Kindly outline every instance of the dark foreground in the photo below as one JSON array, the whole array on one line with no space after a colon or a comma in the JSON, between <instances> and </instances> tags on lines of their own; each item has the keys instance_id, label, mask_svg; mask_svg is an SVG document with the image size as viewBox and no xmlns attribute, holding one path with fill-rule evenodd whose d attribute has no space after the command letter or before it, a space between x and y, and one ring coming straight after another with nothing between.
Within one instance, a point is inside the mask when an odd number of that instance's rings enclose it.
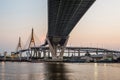
<instances>
[{"instance_id":1,"label":"dark foreground","mask_svg":"<svg viewBox=\"0 0 120 80\"><path fill-rule=\"evenodd\" d=\"M45 63L38 63L20 62L0 62L0 80L120 80L120 75L119 77L120 71L120 64L116 63L85 63L55 63L51 62Z\"/></svg>"}]
</instances>

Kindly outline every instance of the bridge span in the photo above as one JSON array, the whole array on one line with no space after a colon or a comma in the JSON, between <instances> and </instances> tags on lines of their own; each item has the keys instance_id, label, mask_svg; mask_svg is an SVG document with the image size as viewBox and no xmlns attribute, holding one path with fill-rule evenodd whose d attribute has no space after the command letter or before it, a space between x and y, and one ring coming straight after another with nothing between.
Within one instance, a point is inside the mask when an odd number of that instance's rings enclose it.
<instances>
[{"instance_id":1,"label":"bridge span","mask_svg":"<svg viewBox=\"0 0 120 80\"><path fill-rule=\"evenodd\" d=\"M63 58L64 57L66 56L70 58L74 55L78 55L76 56L79 61L81 58L81 56L90 55L88 54L93 55L95 55L96 56L100 54L105 55L113 55L120 54L120 51L110 50L101 48L87 47L65 47L64 52ZM19 56L20 60L23 54L27 54L27 59L29 60L36 59L51 60L52 58L52 54L51 56L52 52L51 54L49 47L42 46L40 47L32 47L28 49L19 50L19 51L15 53L13 53L17 55L18 54L22 54ZM59 49L57 52L60 53ZM60 55L56 56L59 57L59 56ZM118 57L119 59L119 56ZM63 59L64 61L64 58Z\"/></svg>"}]
</instances>

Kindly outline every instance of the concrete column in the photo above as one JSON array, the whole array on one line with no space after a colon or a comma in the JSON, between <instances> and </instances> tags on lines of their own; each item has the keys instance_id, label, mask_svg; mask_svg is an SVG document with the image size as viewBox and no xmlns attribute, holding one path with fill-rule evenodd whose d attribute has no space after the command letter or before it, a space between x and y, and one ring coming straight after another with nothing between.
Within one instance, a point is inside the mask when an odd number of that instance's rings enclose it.
<instances>
[{"instance_id":1,"label":"concrete column","mask_svg":"<svg viewBox=\"0 0 120 80\"><path fill-rule=\"evenodd\" d=\"M70 50L68 48L68 57L70 57Z\"/></svg>"},{"instance_id":2,"label":"concrete column","mask_svg":"<svg viewBox=\"0 0 120 80\"><path fill-rule=\"evenodd\" d=\"M38 57L41 58L41 53L42 52L38 51Z\"/></svg>"},{"instance_id":3,"label":"concrete column","mask_svg":"<svg viewBox=\"0 0 120 80\"><path fill-rule=\"evenodd\" d=\"M78 51L78 57L80 57L80 48Z\"/></svg>"},{"instance_id":4,"label":"concrete column","mask_svg":"<svg viewBox=\"0 0 120 80\"><path fill-rule=\"evenodd\" d=\"M44 59L46 59L46 51L44 49L43 54Z\"/></svg>"},{"instance_id":5,"label":"concrete column","mask_svg":"<svg viewBox=\"0 0 120 80\"><path fill-rule=\"evenodd\" d=\"M30 59L32 59L33 56L31 48L29 51L30 55Z\"/></svg>"},{"instance_id":6,"label":"concrete column","mask_svg":"<svg viewBox=\"0 0 120 80\"><path fill-rule=\"evenodd\" d=\"M63 38L59 37L55 37L54 36L53 41L52 45L49 39L49 37L46 38L49 45L49 49L50 49L52 55L52 59L56 61L57 61L61 60L59 61L63 60L63 56L66 45L68 41L68 37L64 38L66 39L64 44L62 45L60 44L55 44L58 42L59 43L59 41ZM58 47L60 50L60 55L57 55L58 52L57 51Z\"/></svg>"},{"instance_id":7,"label":"concrete column","mask_svg":"<svg viewBox=\"0 0 120 80\"><path fill-rule=\"evenodd\" d=\"M75 53L76 51L74 49L74 56L75 58Z\"/></svg>"},{"instance_id":8,"label":"concrete column","mask_svg":"<svg viewBox=\"0 0 120 80\"><path fill-rule=\"evenodd\" d=\"M48 49L48 57L50 57L50 51Z\"/></svg>"},{"instance_id":9,"label":"concrete column","mask_svg":"<svg viewBox=\"0 0 120 80\"><path fill-rule=\"evenodd\" d=\"M29 52L26 52L27 58L27 60L29 60L30 54Z\"/></svg>"},{"instance_id":10,"label":"concrete column","mask_svg":"<svg viewBox=\"0 0 120 80\"><path fill-rule=\"evenodd\" d=\"M22 52L19 52L19 59L22 60Z\"/></svg>"}]
</instances>

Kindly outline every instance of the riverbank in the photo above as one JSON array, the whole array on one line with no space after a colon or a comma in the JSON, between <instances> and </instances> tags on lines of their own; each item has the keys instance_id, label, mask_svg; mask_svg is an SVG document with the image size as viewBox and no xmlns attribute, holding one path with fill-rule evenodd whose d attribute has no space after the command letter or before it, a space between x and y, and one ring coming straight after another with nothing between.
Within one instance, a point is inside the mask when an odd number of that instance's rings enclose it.
<instances>
[{"instance_id":1,"label":"riverbank","mask_svg":"<svg viewBox=\"0 0 120 80\"><path fill-rule=\"evenodd\" d=\"M113 61L104 60L98 61L90 61L88 62L84 60L65 60L61 61L49 60L40 59L38 60L12 60L8 59L10 60L0 60L0 62L25 62L38 63L43 63L50 62L54 62L67 63L120 63L120 61L115 60Z\"/></svg>"}]
</instances>

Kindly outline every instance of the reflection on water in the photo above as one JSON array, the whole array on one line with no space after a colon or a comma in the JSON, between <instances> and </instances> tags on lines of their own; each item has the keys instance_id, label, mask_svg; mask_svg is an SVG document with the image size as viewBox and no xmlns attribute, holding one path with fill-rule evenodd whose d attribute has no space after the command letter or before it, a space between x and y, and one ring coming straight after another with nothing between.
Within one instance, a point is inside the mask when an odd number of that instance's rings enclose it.
<instances>
[{"instance_id":1,"label":"reflection on water","mask_svg":"<svg viewBox=\"0 0 120 80\"><path fill-rule=\"evenodd\" d=\"M1 64L1 69L2 67L1 71L2 73L1 72L1 76L0 80L5 80L5 63L3 61Z\"/></svg>"},{"instance_id":2,"label":"reflection on water","mask_svg":"<svg viewBox=\"0 0 120 80\"><path fill-rule=\"evenodd\" d=\"M94 80L98 80L98 64L96 62L94 65Z\"/></svg>"},{"instance_id":3,"label":"reflection on water","mask_svg":"<svg viewBox=\"0 0 120 80\"><path fill-rule=\"evenodd\" d=\"M13 62L9 62L3 63L5 62L0 62L0 80L120 80L120 75L119 77L120 71L120 64L110 64L98 63L100 64L96 63L26 63L22 62L22 63Z\"/></svg>"},{"instance_id":4,"label":"reflection on water","mask_svg":"<svg viewBox=\"0 0 120 80\"><path fill-rule=\"evenodd\" d=\"M62 63L56 63L50 64L52 63L48 63L45 65L46 73L47 71L46 80L68 80L68 79L65 73L67 73L67 69L66 69L64 64Z\"/></svg>"}]
</instances>

